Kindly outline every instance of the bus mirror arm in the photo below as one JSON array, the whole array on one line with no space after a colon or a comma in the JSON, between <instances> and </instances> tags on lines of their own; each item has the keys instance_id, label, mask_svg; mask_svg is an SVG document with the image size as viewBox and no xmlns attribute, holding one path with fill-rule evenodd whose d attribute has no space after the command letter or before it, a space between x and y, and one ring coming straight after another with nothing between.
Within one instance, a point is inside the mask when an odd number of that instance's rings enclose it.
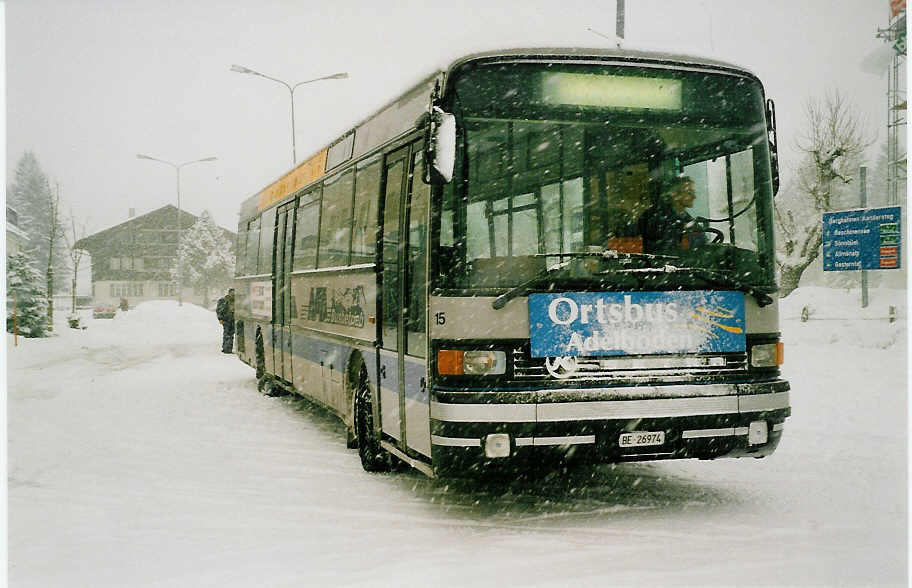
<instances>
[{"instance_id":1,"label":"bus mirror arm","mask_svg":"<svg viewBox=\"0 0 912 588\"><path fill-rule=\"evenodd\" d=\"M775 105L772 99L767 99L767 125L771 168L773 188L773 196L778 194L780 183L780 177L778 159L778 143L776 126Z\"/></svg>"}]
</instances>

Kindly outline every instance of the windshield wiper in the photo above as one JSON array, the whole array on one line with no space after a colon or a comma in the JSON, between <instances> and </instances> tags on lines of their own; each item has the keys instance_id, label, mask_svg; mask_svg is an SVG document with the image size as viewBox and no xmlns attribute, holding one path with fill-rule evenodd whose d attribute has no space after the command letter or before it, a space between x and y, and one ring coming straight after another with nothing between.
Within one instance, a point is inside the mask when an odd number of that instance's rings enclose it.
<instances>
[{"instance_id":1,"label":"windshield wiper","mask_svg":"<svg viewBox=\"0 0 912 588\"><path fill-rule=\"evenodd\" d=\"M503 308L509 301L516 297L525 293L531 287L540 281L564 270L574 260L571 258L556 265L541 271L532 278L513 288L507 292L497 297L492 303L492 307L496 310Z\"/></svg>"},{"instance_id":2,"label":"windshield wiper","mask_svg":"<svg viewBox=\"0 0 912 588\"><path fill-rule=\"evenodd\" d=\"M586 252L544 253L535 255L535 257L555 257L570 258L540 272L533 277L496 298L492 303L492 307L496 310L503 308L509 301L528 292L531 287L546 278L553 277L558 272L565 269L576 259L591 257L596 257L608 260L618 260L627 261L635 259L642 259L654 261L680 260L678 256L620 252L616 250L606 250L608 251ZM601 273L618 273L618 271L609 270Z\"/></svg>"},{"instance_id":3,"label":"windshield wiper","mask_svg":"<svg viewBox=\"0 0 912 588\"><path fill-rule=\"evenodd\" d=\"M544 279L551 277L571 264L574 260L589 257L598 257L604 259L627 261L638 259L653 261L670 261L682 259L674 255L658 255L650 253L629 253L610 249L606 251L569 251L565 253L537 253L534 257L567 257L571 258L540 272L530 279L495 298L491 305L495 310L499 310L516 297L527 293L529 289ZM600 273L621 273L632 270L607 270Z\"/></svg>"},{"instance_id":4,"label":"windshield wiper","mask_svg":"<svg viewBox=\"0 0 912 588\"><path fill-rule=\"evenodd\" d=\"M535 254L535 257L569 257L574 258L597 257L609 260L632 260L636 259L651 260L679 260L680 256L633 252L624 252L612 249L593 252L576 252L554 253L547 253Z\"/></svg>"},{"instance_id":5,"label":"windshield wiper","mask_svg":"<svg viewBox=\"0 0 912 588\"><path fill-rule=\"evenodd\" d=\"M699 278L715 286L737 289L753 296L761 308L770 304L774 301L769 295L768 289L749 284L730 273L724 271L697 267L680 267L672 265L666 265L662 267L610 270L602 273L624 273L633 274L642 273L661 274L686 273Z\"/></svg>"}]
</instances>

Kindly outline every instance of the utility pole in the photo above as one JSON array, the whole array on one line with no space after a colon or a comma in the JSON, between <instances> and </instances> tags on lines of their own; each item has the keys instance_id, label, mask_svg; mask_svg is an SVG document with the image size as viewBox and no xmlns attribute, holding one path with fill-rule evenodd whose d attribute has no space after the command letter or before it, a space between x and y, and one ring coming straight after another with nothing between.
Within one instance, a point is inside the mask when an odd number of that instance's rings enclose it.
<instances>
[{"instance_id":1,"label":"utility pole","mask_svg":"<svg viewBox=\"0 0 912 588\"><path fill-rule=\"evenodd\" d=\"M860 206L863 210L867 206L866 183L867 167L862 165L859 169L860 191ZM862 307L866 309L869 303L868 286L868 271L862 268L861 273Z\"/></svg>"},{"instance_id":2,"label":"utility pole","mask_svg":"<svg viewBox=\"0 0 912 588\"><path fill-rule=\"evenodd\" d=\"M625 0L616 0L616 34L618 47L619 49L625 36Z\"/></svg>"}]
</instances>

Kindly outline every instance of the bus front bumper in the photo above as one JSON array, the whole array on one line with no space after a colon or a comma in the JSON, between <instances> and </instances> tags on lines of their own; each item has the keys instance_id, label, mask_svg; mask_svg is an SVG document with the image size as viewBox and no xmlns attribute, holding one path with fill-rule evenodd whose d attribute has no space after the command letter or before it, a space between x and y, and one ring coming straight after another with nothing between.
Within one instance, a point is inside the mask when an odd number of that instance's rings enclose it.
<instances>
[{"instance_id":1,"label":"bus front bumper","mask_svg":"<svg viewBox=\"0 0 912 588\"><path fill-rule=\"evenodd\" d=\"M499 461L545 449L590 456L596 461L612 462L686 458L763 457L774 451L781 437L785 419L790 415L789 384L784 379L765 383L681 385L617 388L552 389L490 396L436 391L430 406L432 450L435 468L464 467L461 462ZM632 444L629 433L649 434Z\"/></svg>"}]
</instances>

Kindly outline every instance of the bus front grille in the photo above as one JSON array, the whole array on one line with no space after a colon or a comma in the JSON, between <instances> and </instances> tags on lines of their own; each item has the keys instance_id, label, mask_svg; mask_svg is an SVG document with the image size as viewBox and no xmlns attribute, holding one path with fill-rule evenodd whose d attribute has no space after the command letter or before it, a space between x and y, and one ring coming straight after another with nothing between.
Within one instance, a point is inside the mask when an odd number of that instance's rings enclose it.
<instances>
[{"instance_id":1,"label":"bus front grille","mask_svg":"<svg viewBox=\"0 0 912 588\"><path fill-rule=\"evenodd\" d=\"M657 382L669 382L695 378L709 379L743 375L748 369L746 352L728 353L672 355L640 355L562 358L543 358L531 357L528 345L512 349L513 379L518 382L531 383L592 381Z\"/></svg>"}]
</instances>

